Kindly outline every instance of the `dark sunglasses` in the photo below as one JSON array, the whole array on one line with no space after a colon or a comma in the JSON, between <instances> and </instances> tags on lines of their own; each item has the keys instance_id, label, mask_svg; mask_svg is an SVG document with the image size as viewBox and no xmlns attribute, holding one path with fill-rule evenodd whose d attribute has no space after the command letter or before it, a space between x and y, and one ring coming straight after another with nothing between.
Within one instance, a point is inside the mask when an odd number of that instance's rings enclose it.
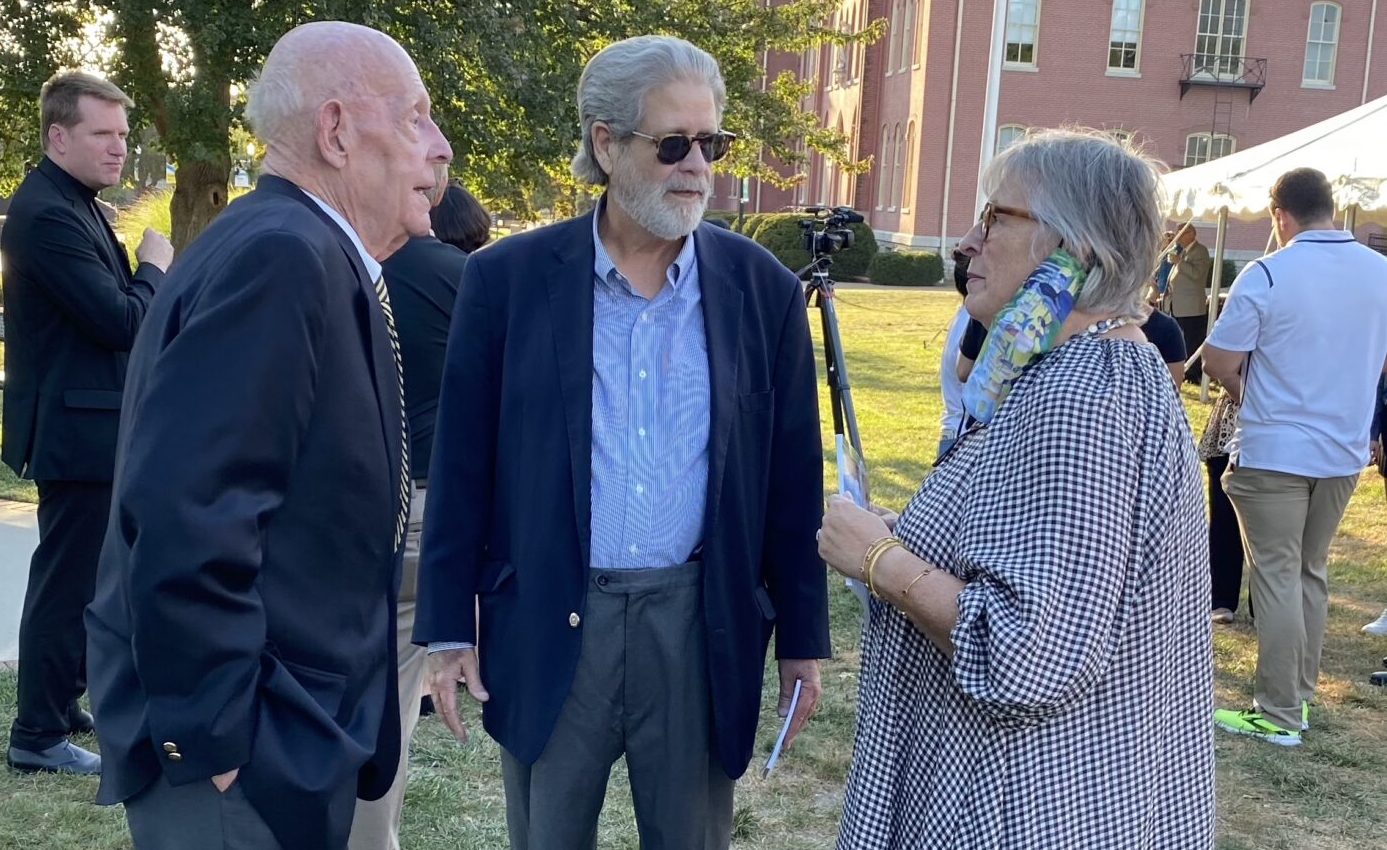
<instances>
[{"instance_id":1,"label":"dark sunglasses","mask_svg":"<svg viewBox=\"0 0 1387 850\"><path fill-rule=\"evenodd\" d=\"M1000 215L1006 215L1029 220L1035 220L1031 212L1023 209L1005 206L989 202L984 207L980 215L979 220L983 229L982 233L983 241L987 239L991 229Z\"/></svg>"},{"instance_id":2,"label":"dark sunglasses","mask_svg":"<svg viewBox=\"0 0 1387 850\"><path fill-rule=\"evenodd\" d=\"M700 146L702 157L709 163L718 161L726 156L736 135L729 132L702 133L692 136L674 133L656 137L634 130L630 135L648 140L655 144L657 158L662 164L671 165L681 162L689 153L695 143Z\"/></svg>"}]
</instances>

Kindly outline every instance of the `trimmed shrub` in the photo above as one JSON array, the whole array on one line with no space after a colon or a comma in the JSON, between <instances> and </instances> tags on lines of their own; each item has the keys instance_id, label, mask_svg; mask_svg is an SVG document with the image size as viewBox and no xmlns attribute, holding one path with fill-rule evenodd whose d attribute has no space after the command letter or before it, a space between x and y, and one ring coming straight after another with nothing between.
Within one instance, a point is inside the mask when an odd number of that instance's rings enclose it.
<instances>
[{"instance_id":1,"label":"trimmed shrub","mask_svg":"<svg viewBox=\"0 0 1387 850\"><path fill-rule=\"evenodd\" d=\"M806 217L793 213L767 214L752 237L791 270L798 270L810 262L810 255L803 248L803 232L797 223ZM864 223L850 225L855 237L853 248L834 254L832 272L835 278L859 277L865 275L869 264L879 250L874 235L869 226Z\"/></svg>"},{"instance_id":2,"label":"trimmed shrub","mask_svg":"<svg viewBox=\"0 0 1387 850\"><path fill-rule=\"evenodd\" d=\"M756 233L764 222L766 214L760 213L746 213L743 218L743 225L741 233L749 238L754 238Z\"/></svg>"},{"instance_id":3,"label":"trimmed shrub","mask_svg":"<svg viewBox=\"0 0 1387 850\"><path fill-rule=\"evenodd\" d=\"M917 286L938 284L943 280L944 265L941 257L936 252L891 251L878 253L871 261L868 274L872 283L884 285Z\"/></svg>"},{"instance_id":4,"label":"trimmed shrub","mask_svg":"<svg viewBox=\"0 0 1387 850\"><path fill-rule=\"evenodd\" d=\"M1234 261L1230 259L1223 259L1223 267L1221 285L1225 289L1231 286L1240 270L1238 264Z\"/></svg>"}]
</instances>

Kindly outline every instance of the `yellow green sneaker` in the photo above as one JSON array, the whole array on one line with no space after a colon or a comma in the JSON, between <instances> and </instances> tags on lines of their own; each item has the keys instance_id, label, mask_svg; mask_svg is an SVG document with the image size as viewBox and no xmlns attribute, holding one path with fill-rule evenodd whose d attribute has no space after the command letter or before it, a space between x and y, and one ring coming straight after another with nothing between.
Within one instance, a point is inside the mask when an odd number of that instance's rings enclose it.
<instances>
[{"instance_id":1,"label":"yellow green sneaker","mask_svg":"<svg viewBox=\"0 0 1387 850\"><path fill-rule=\"evenodd\" d=\"M1302 701L1301 732L1310 731L1309 710L1309 705L1308 701Z\"/></svg>"},{"instance_id":2,"label":"yellow green sneaker","mask_svg":"<svg viewBox=\"0 0 1387 850\"><path fill-rule=\"evenodd\" d=\"M1215 725L1227 731L1249 736L1282 746L1299 746L1302 742L1300 732L1287 730L1268 721L1259 713L1253 709L1241 710L1219 709L1214 712Z\"/></svg>"}]
</instances>

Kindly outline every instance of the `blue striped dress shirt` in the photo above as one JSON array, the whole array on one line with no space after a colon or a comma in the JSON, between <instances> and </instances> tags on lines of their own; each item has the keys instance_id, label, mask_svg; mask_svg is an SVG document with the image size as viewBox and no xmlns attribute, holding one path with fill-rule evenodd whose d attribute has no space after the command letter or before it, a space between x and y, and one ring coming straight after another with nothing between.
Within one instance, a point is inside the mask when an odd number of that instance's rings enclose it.
<instances>
[{"instance_id":1,"label":"blue striped dress shirt","mask_svg":"<svg viewBox=\"0 0 1387 850\"><path fill-rule=\"evenodd\" d=\"M706 335L694 241L691 235L666 273L666 284L652 300L641 296L615 267L598 234L601 206L592 219L595 239L591 479L591 566L612 569L673 566L687 561L702 542L706 506L711 397Z\"/></svg>"}]
</instances>

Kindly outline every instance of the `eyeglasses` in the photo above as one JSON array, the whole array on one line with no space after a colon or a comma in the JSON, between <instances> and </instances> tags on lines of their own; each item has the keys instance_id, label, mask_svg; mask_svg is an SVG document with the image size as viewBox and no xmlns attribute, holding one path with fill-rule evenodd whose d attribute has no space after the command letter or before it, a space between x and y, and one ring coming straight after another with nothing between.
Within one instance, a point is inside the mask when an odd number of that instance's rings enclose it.
<instances>
[{"instance_id":1,"label":"eyeglasses","mask_svg":"<svg viewBox=\"0 0 1387 850\"><path fill-rule=\"evenodd\" d=\"M700 147L701 153L706 162L715 162L725 157L729 151L732 143L737 137L733 133L722 131L711 133L702 133L691 136L674 133L658 137L632 130L630 135L648 140L656 145L656 153L658 161L667 165L677 164L687 156L696 142Z\"/></svg>"},{"instance_id":2,"label":"eyeglasses","mask_svg":"<svg viewBox=\"0 0 1387 850\"><path fill-rule=\"evenodd\" d=\"M999 215L1006 215L1034 221L1035 219L1031 212L1027 210L1000 205L989 201L982 210L979 220L983 229L982 235L985 242Z\"/></svg>"}]
</instances>

